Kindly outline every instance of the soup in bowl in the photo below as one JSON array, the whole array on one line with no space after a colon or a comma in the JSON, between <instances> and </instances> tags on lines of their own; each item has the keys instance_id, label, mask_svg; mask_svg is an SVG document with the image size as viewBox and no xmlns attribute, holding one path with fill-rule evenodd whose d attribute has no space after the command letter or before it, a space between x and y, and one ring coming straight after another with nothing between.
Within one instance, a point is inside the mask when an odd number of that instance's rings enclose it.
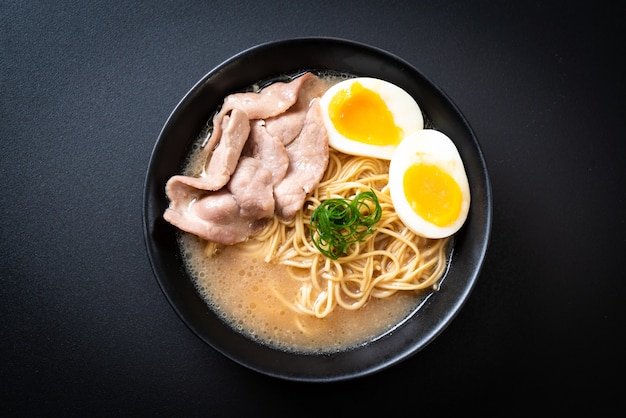
<instances>
[{"instance_id":1,"label":"soup in bowl","mask_svg":"<svg viewBox=\"0 0 626 418\"><path fill-rule=\"evenodd\" d=\"M482 266L491 227L491 192L485 163L476 137L456 105L433 83L404 60L379 49L351 41L328 38L305 38L266 43L241 52L209 72L186 94L165 123L151 156L144 190L144 224L147 249L157 280L175 311L196 335L226 357L260 373L291 380L314 381L342 380L375 373L410 357L435 338L454 318L470 294Z\"/></svg>"}]
</instances>

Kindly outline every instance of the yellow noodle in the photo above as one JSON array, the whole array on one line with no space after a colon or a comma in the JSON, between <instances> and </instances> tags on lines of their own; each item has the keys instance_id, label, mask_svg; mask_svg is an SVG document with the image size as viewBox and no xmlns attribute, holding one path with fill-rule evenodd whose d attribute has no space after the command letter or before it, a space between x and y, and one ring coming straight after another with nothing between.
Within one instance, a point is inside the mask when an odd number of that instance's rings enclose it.
<instances>
[{"instance_id":1,"label":"yellow noodle","mask_svg":"<svg viewBox=\"0 0 626 418\"><path fill-rule=\"evenodd\" d=\"M388 188L388 161L367 157L353 157L331 150L328 168L319 186L307 198L303 208L292 221L286 222L275 217L269 221L266 227L240 246L265 261L285 265L291 278L302 283L299 291L292 301L283 296L278 297L286 306L297 312L321 318L327 316L338 306L350 310L360 309L372 298L387 298L399 291L412 291L435 287L445 272L447 239L433 240L418 236L406 228L394 211ZM375 191L383 212L381 219L375 226L376 230L362 242L352 245L349 254L336 260L327 259L312 245L309 235L309 220L312 212L323 200L331 198L353 198L357 193L371 189ZM212 254L217 250L214 245L208 244L206 254Z\"/></svg>"}]
</instances>

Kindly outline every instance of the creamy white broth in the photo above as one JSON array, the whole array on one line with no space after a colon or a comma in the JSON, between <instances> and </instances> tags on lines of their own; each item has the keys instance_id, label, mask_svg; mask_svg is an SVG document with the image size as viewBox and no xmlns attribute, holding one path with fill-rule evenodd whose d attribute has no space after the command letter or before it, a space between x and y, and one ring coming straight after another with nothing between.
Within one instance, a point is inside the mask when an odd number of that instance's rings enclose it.
<instances>
[{"instance_id":1,"label":"creamy white broth","mask_svg":"<svg viewBox=\"0 0 626 418\"><path fill-rule=\"evenodd\" d=\"M209 257L205 253L206 242L190 234L181 233L179 241L186 265L196 287L211 309L234 329L261 343L288 351L309 352L321 352L340 351L359 345L376 338L402 321L431 293L399 292L390 298L370 300L363 308L353 311L338 307L326 318L321 319L293 312L276 296L276 291L288 300L293 299L301 284L287 275L283 266L267 263L260 259L251 258L240 250L239 246L224 247L220 254Z\"/></svg>"}]
</instances>

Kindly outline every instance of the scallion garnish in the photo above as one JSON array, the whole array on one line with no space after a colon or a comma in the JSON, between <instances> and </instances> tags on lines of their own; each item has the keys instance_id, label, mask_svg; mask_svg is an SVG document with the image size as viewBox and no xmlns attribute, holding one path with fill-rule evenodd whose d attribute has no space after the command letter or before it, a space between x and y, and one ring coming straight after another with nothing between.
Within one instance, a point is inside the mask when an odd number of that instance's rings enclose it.
<instances>
[{"instance_id":1,"label":"scallion garnish","mask_svg":"<svg viewBox=\"0 0 626 418\"><path fill-rule=\"evenodd\" d=\"M312 242L321 253L327 257L335 260L348 253L348 247L352 244L363 241L366 236L374 232L373 226L381 218L382 210L374 190L357 193L353 200L342 198L326 199L313 211L310 221L310 234Z\"/></svg>"}]
</instances>

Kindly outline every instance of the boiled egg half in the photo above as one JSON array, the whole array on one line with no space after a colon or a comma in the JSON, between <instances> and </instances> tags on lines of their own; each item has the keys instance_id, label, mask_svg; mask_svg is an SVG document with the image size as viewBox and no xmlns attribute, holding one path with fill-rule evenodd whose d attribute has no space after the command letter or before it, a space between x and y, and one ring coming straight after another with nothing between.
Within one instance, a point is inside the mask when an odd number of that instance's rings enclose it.
<instances>
[{"instance_id":1,"label":"boiled egg half","mask_svg":"<svg viewBox=\"0 0 626 418\"><path fill-rule=\"evenodd\" d=\"M393 205L398 215L405 225L418 235L428 238L444 238L457 232L465 222L468 215L470 204L470 190L466 172L457 148L449 137L440 131L432 129L424 129L410 134L398 145L390 161L389 176L389 189Z\"/></svg>"},{"instance_id":2,"label":"boiled egg half","mask_svg":"<svg viewBox=\"0 0 626 418\"><path fill-rule=\"evenodd\" d=\"M329 145L339 151L352 155L367 156L390 160L395 148L408 134L423 129L423 118L421 110L416 101L406 91L392 83L380 79L365 77L358 77L339 82L328 89L320 99L322 115L329 139Z\"/></svg>"}]
</instances>

